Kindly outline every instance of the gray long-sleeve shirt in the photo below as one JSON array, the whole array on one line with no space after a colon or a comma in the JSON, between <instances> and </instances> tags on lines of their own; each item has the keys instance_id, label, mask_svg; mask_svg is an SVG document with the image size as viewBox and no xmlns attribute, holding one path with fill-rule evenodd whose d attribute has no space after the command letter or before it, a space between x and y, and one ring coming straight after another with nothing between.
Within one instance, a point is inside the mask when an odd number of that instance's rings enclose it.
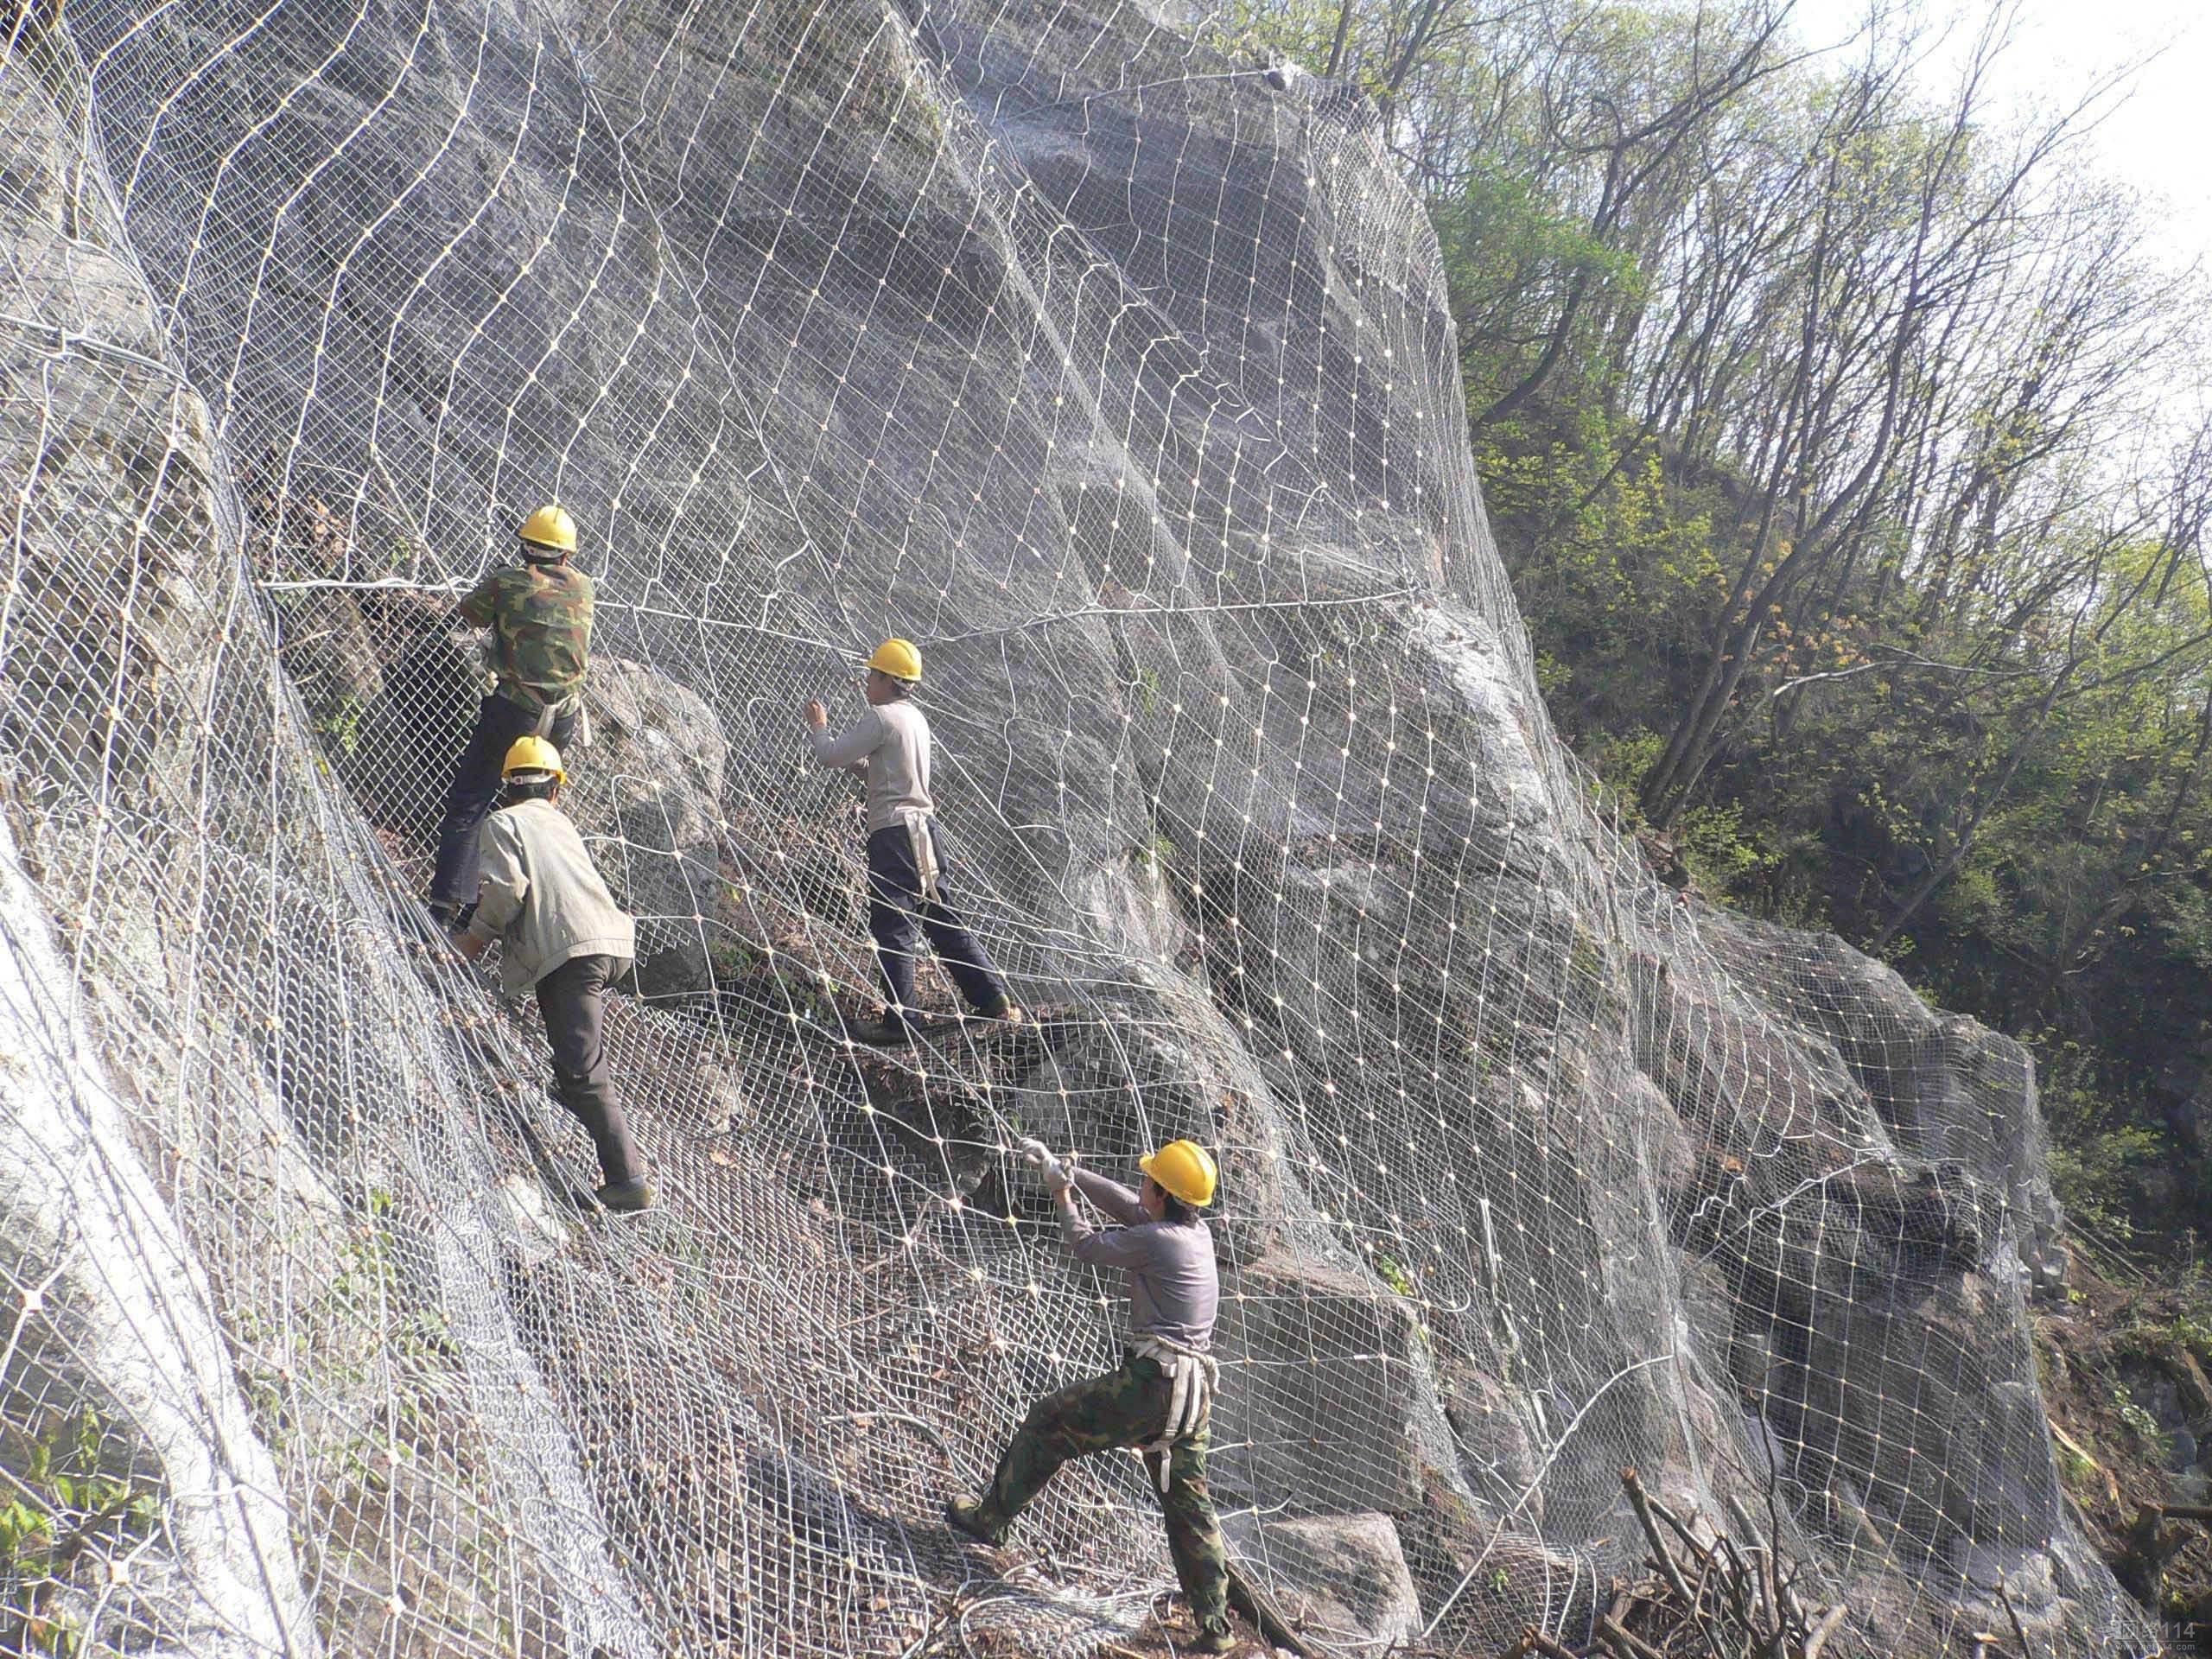
<instances>
[{"instance_id":1,"label":"gray long-sleeve shirt","mask_svg":"<svg viewBox=\"0 0 2212 1659\"><path fill-rule=\"evenodd\" d=\"M870 706L858 720L832 738L825 728L808 732L809 742L817 760L825 766L863 771L867 786L867 822L869 833L902 824L906 810L935 811L930 788L931 737L926 716L914 704L904 701Z\"/></svg>"},{"instance_id":2,"label":"gray long-sleeve shirt","mask_svg":"<svg viewBox=\"0 0 2212 1659\"><path fill-rule=\"evenodd\" d=\"M1058 1208L1064 1239L1076 1257L1091 1266L1124 1268L1129 1282L1129 1336L1157 1335L1201 1351L1209 1350L1218 1307L1218 1281L1210 1230L1203 1219L1184 1225L1148 1219L1135 1192L1096 1173L1078 1167L1071 1173L1076 1188L1122 1225L1096 1230L1082 1216L1071 1196L1063 1196Z\"/></svg>"}]
</instances>

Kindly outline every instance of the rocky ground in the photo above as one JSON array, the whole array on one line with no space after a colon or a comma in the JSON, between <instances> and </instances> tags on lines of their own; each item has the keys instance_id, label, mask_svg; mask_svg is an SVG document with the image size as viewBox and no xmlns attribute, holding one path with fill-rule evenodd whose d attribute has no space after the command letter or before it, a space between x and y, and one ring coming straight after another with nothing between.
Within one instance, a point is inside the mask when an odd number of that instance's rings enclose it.
<instances>
[{"instance_id":1,"label":"rocky ground","mask_svg":"<svg viewBox=\"0 0 2212 1659\"><path fill-rule=\"evenodd\" d=\"M2061 1478L2084 1527L2126 1589L2165 1623L2171 1644L2212 1652L2212 1516L2162 1517L2163 1506L2204 1509L2209 1501L2202 1442L2212 1437L2212 1284L2197 1270L2133 1260L2108 1250L2077 1254L2068 1293L2032 1316L2033 1335Z\"/></svg>"}]
</instances>

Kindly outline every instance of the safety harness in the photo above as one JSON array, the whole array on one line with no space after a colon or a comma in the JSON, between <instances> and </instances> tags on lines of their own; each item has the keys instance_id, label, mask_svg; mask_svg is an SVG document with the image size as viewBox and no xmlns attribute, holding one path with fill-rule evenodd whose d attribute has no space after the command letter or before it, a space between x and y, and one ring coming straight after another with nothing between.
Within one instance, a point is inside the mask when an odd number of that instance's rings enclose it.
<instances>
[{"instance_id":1,"label":"safety harness","mask_svg":"<svg viewBox=\"0 0 2212 1659\"><path fill-rule=\"evenodd\" d=\"M529 735L549 739L560 718L573 711L577 721L568 746L571 750L588 747L593 741L588 711L581 688L558 701L541 705ZM480 637L476 643L476 659L486 683L496 683L504 665L495 629Z\"/></svg>"},{"instance_id":2,"label":"safety harness","mask_svg":"<svg viewBox=\"0 0 2212 1659\"><path fill-rule=\"evenodd\" d=\"M1218 1364L1209 1353L1153 1332L1131 1336L1128 1344L1132 1351L1157 1363L1171 1382L1170 1403L1160 1439L1139 1448L1141 1454L1159 1453L1155 1478L1163 1495L1170 1489L1169 1465L1174 1446L1204 1431L1209 1424L1214 1392L1218 1382Z\"/></svg>"},{"instance_id":3,"label":"safety harness","mask_svg":"<svg viewBox=\"0 0 2212 1659\"><path fill-rule=\"evenodd\" d=\"M531 734L549 739L556 724L563 715L573 710L575 716L575 725L569 741L570 749L580 749L590 747L592 736L588 709L583 701L582 692L578 691L558 702L543 707Z\"/></svg>"}]
</instances>

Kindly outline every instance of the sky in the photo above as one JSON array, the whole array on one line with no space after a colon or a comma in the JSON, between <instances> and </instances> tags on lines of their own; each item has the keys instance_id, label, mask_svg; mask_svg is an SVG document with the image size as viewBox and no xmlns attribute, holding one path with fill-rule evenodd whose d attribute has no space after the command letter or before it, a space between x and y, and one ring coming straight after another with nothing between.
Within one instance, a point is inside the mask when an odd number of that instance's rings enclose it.
<instances>
[{"instance_id":1,"label":"sky","mask_svg":"<svg viewBox=\"0 0 2212 1659\"><path fill-rule=\"evenodd\" d=\"M2088 154L2099 171L2140 188L2156 200L2150 251L2182 267L2199 261L2212 269L2212 6L2201 0L2015 0L2018 22L2012 42L1997 65L1993 83L2002 107L2016 111L2078 99L2109 71L2156 51L2158 55L2131 77L2126 99L2108 101L2108 112L2088 140ZM1932 53L1922 73L1931 93L1948 90L1986 10L1983 0L1918 0L1919 14L1936 32L1949 25L1949 41ZM1848 39L1866 13L1867 0L1799 0L1795 13L1799 37L1810 47Z\"/></svg>"}]
</instances>

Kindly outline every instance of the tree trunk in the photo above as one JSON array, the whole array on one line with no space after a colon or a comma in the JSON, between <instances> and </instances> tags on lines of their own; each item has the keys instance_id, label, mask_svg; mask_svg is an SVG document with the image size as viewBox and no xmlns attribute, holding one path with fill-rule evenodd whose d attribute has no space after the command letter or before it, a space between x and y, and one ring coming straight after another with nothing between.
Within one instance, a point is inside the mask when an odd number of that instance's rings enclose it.
<instances>
[{"instance_id":1,"label":"tree trunk","mask_svg":"<svg viewBox=\"0 0 2212 1659\"><path fill-rule=\"evenodd\" d=\"M1326 78L1332 79L1338 78L1346 48L1354 12L1355 0L1343 0L1331 50L1324 73Z\"/></svg>"}]
</instances>

